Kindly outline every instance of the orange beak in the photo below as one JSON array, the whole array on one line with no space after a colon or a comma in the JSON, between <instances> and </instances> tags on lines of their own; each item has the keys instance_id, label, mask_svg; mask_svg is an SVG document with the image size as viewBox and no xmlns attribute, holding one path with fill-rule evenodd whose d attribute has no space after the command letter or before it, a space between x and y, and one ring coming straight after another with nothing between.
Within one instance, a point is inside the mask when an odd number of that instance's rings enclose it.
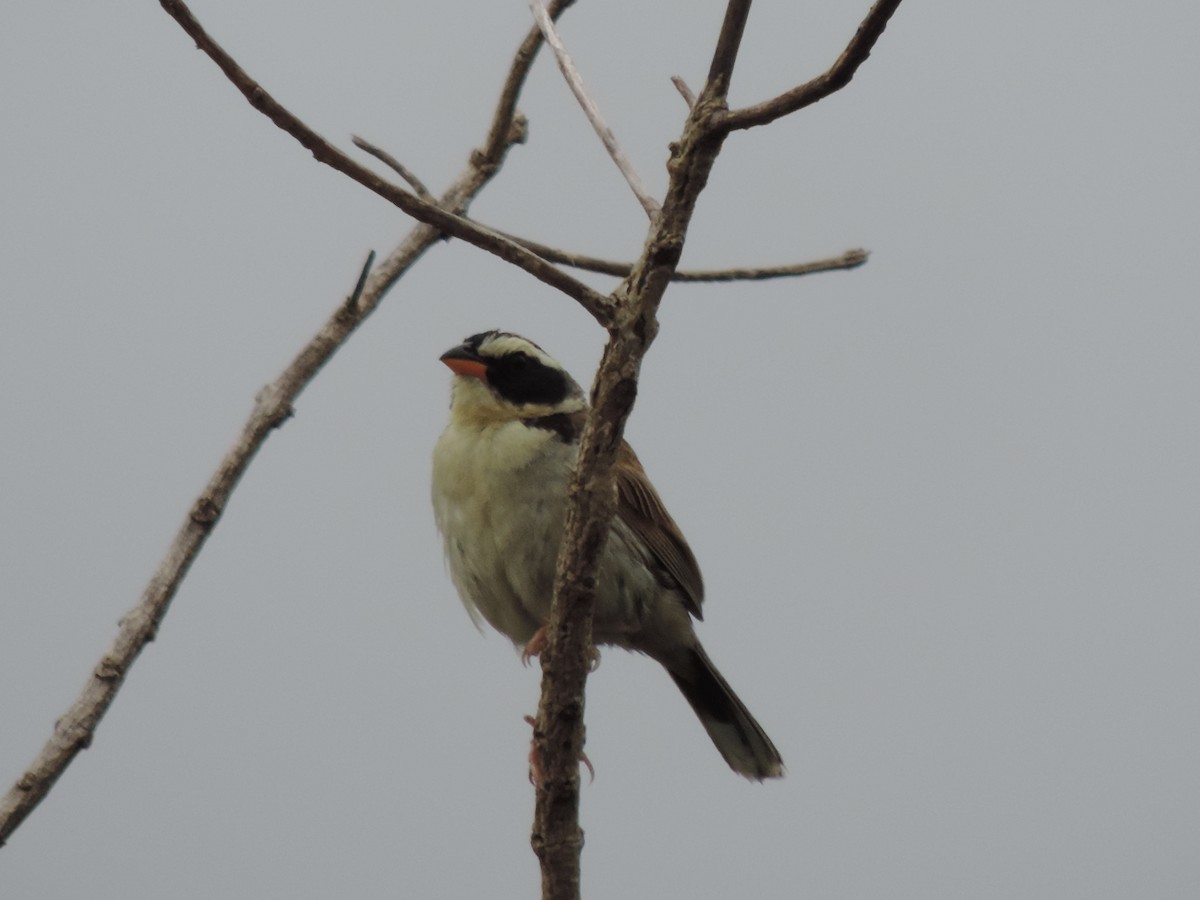
<instances>
[{"instance_id":1,"label":"orange beak","mask_svg":"<svg viewBox=\"0 0 1200 900\"><path fill-rule=\"evenodd\" d=\"M459 346L448 351L440 357L441 361L457 375L476 378L486 383L487 379L487 366L477 354L463 346Z\"/></svg>"}]
</instances>

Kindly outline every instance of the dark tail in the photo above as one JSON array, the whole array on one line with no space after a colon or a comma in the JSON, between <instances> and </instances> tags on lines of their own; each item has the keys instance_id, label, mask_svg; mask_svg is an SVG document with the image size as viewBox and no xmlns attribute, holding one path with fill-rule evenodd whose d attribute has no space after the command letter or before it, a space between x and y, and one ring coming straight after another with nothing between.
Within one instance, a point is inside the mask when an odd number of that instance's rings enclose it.
<instances>
[{"instance_id":1,"label":"dark tail","mask_svg":"<svg viewBox=\"0 0 1200 900\"><path fill-rule=\"evenodd\" d=\"M784 774L783 762L775 746L710 660L701 646L697 644L684 655L671 663L667 670L695 712L721 755L734 771L752 780L780 777Z\"/></svg>"}]
</instances>

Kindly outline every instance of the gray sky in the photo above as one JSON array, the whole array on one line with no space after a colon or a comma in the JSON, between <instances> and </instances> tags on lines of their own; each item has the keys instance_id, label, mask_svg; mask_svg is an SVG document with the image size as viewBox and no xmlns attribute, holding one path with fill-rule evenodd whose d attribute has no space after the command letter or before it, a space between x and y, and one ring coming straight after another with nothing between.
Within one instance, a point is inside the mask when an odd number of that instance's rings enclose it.
<instances>
[{"instance_id":1,"label":"gray sky","mask_svg":"<svg viewBox=\"0 0 1200 900\"><path fill-rule=\"evenodd\" d=\"M628 434L699 557L709 588L702 640L786 757L788 779L755 787L729 773L668 679L649 661L611 650L588 688L588 749L598 777L583 793L585 891L591 897L1184 898L1200 893L1200 500L1198 398L1200 178L1200 6L1188 4L909 2L848 90L787 121L730 139L697 212L684 265L779 264L867 246L874 254L864 269L772 284L673 287ZM525 759L538 682L502 637L472 628L445 575L428 502L428 455L445 419L449 376L436 358L466 334L496 326L527 333L587 381L604 335L570 300L458 242L433 249L299 401L295 418L270 438L95 740L0 855L4 898L532 897L538 887ZM367 249L390 250L410 225L398 211L320 164L251 109L155 3L9 4L0 33L0 416L0 780L15 780L75 695L263 386L351 288ZM482 137L507 61L529 22L524 0L470 4L195 1L198 18L277 97L341 147L357 132L392 151L438 190ZM473 209L482 221L572 249L629 258L641 247L645 219L545 57L524 96L531 137ZM685 110L668 77L701 83L723 6L715 0L582 3L565 18L562 31L619 138L656 192ZM868 3L758 3L734 79L733 102L752 103L816 74L840 52Z\"/></svg>"}]
</instances>

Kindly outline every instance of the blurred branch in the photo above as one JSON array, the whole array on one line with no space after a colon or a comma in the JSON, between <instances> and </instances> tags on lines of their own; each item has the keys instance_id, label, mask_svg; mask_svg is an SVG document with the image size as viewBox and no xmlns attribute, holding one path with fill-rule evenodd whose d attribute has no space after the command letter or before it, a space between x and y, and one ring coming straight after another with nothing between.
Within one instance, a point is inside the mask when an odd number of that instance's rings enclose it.
<instances>
[{"instance_id":1,"label":"blurred branch","mask_svg":"<svg viewBox=\"0 0 1200 900\"><path fill-rule=\"evenodd\" d=\"M117 636L94 669L80 695L56 723L51 737L12 788L0 800L0 846L46 796L80 750L90 746L97 725L110 706L137 656L153 637L181 583L220 518L232 492L270 433L291 415L293 402L350 335L377 307L389 289L443 234L437 227L419 223L370 275L370 257L354 290L276 380L259 392L250 418L193 505L136 606L121 619ZM535 27L525 38L512 63L483 148L474 151L465 170L442 196L438 205L461 215L474 197L498 172L511 145L520 140L524 130L517 128L516 100L543 39ZM552 3L551 15L559 15L572 1Z\"/></svg>"},{"instance_id":2,"label":"blurred branch","mask_svg":"<svg viewBox=\"0 0 1200 900\"><path fill-rule=\"evenodd\" d=\"M816 102L846 86L866 59L885 29L890 18L902 0L878 0L861 23L854 36L837 60L825 73L798 87L765 102L726 113L719 121L720 126L730 131L764 125Z\"/></svg>"},{"instance_id":3,"label":"blurred branch","mask_svg":"<svg viewBox=\"0 0 1200 900\"><path fill-rule=\"evenodd\" d=\"M251 105L310 151L317 160L346 175L395 205L408 215L452 237L459 238L525 270L539 280L563 292L577 301L603 325L610 324L612 308L608 298L568 275L531 252L489 229L384 180L334 147L273 98L266 90L246 73L226 51L209 36L182 0L160 0L160 4L196 42L198 48L211 58Z\"/></svg>"},{"instance_id":4,"label":"blurred branch","mask_svg":"<svg viewBox=\"0 0 1200 900\"><path fill-rule=\"evenodd\" d=\"M546 41L553 51L560 70L569 86L610 156L618 167L631 189L652 221L659 210L659 204L650 194L602 116L597 105L587 93L581 75L566 49L542 0L529 0L529 6Z\"/></svg>"}]
</instances>

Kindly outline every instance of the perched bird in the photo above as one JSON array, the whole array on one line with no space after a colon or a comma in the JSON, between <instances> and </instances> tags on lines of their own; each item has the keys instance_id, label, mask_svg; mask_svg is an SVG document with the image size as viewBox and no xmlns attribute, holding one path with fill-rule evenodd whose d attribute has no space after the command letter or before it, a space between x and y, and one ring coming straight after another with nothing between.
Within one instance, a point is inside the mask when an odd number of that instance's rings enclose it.
<instances>
[{"instance_id":1,"label":"perched bird","mask_svg":"<svg viewBox=\"0 0 1200 900\"><path fill-rule=\"evenodd\" d=\"M480 616L517 644L529 646L549 618L557 556L563 536L568 480L576 461L586 409L585 393L557 362L531 341L512 333L489 331L472 336L440 357L454 373L450 419L433 452L432 499L451 577L467 609L477 624ZM774 745L707 656L694 632L692 618L700 620L703 586L697 562L629 445L622 442L614 468L618 506L599 565L595 600L594 641L644 653L662 665L686 698L726 762L738 773L754 781L783 775L783 762Z\"/></svg>"}]
</instances>

